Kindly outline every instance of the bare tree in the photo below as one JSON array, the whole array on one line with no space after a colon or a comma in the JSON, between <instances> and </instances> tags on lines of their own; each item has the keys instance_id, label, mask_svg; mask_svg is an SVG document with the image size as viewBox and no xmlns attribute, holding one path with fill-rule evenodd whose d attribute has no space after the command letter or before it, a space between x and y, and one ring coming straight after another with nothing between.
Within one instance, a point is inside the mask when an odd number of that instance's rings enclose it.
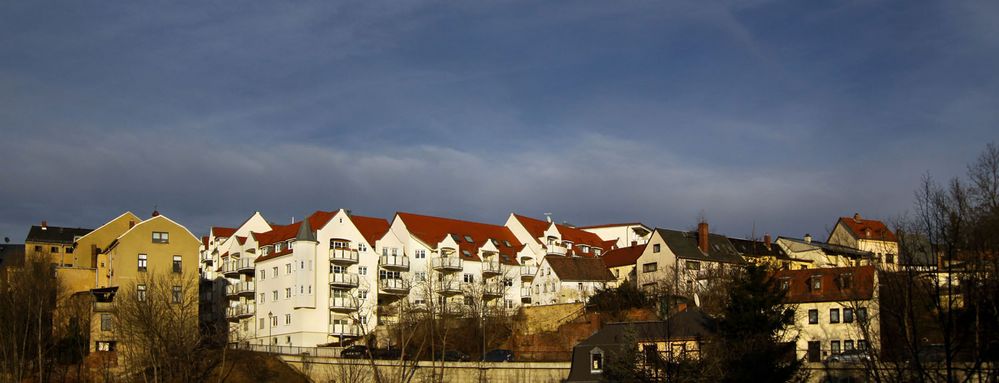
<instances>
[{"instance_id":1,"label":"bare tree","mask_svg":"<svg viewBox=\"0 0 999 383\"><path fill-rule=\"evenodd\" d=\"M0 378L9 381L21 381L30 377L40 381L47 380L51 364L49 351L53 344L51 329L53 312L60 288L60 283L46 257L35 257L25 260L23 267L7 268L7 273L0 275Z\"/></svg>"}]
</instances>

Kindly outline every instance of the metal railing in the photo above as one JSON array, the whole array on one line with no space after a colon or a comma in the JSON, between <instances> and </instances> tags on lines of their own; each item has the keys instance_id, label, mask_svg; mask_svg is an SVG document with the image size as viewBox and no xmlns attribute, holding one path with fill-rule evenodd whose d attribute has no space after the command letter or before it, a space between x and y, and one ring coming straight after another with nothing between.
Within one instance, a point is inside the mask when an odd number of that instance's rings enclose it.
<instances>
[{"instance_id":1,"label":"metal railing","mask_svg":"<svg viewBox=\"0 0 999 383\"><path fill-rule=\"evenodd\" d=\"M531 288L527 287L523 287L522 289L521 287L521 297L524 298L531 298L532 294L531 293Z\"/></svg>"},{"instance_id":2,"label":"metal railing","mask_svg":"<svg viewBox=\"0 0 999 383\"><path fill-rule=\"evenodd\" d=\"M399 256L385 255L380 256L380 266L385 268L402 269L409 269L410 265L410 261L408 257L404 255Z\"/></svg>"},{"instance_id":3,"label":"metal railing","mask_svg":"<svg viewBox=\"0 0 999 383\"><path fill-rule=\"evenodd\" d=\"M355 337L361 335L359 327L355 325L351 324L329 324L329 334L336 336L348 336Z\"/></svg>"},{"instance_id":4,"label":"metal railing","mask_svg":"<svg viewBox=\"0 0 999 383\"><path fill-rule=\"evenodd\" d=\"M400 279L396 279L391 278L387 279L382 279L378 282L380 290L384 291L388 293L397 293L401 292L405 294L410 289L410 285L407 281Z\"/></svg>"},{"instance_id":5,"label":"metal railing","mask_svg":"<svg viewBox=\"0 0 999 383\"><path fill-rule=\"evenodd\" d=\"M352 263L350 264L358 263L359 259L358 251L356 250L339 248L337 249L330 249L329 258L331 262L340 263Z\"/></svg>"},{"instance_id":6,"label":"metal railing","mask_svg":"<svg viewBox=\"0 0 999 383\"><path fill-rule=\"evenodd\" d=\"M500 266L499 262L495 261L488 262L482 262L482 271L485 275L487 273L492 274L496 274L500 273Z\"/></svg>"},{"instance_id":7,"label":"metal railing","mask_svg":"<svg viewBox=\"0 0 999 383\"><path fill-rule=\"evenodd\" d=\"M521 266L521 276L524 277L533 277L536 275L538 268L537 266L528 266L524 265L526 266Z\"/></svg>"},{"instance_id":8,"label":"metal railing","mask_svg":"<svg viewBox=\"0 0 999 383\"><path fill-rule=\"evenodd\" d=\"M354 273L330 273L329 276L330 276L329 283L336 286L342 286L357 287L359 282L358 281L358 275Z\"/></svg>"},{"instance_id":9,"label":"metal railing","mask_svg":"<svg viewBox=\"0 0 999 383\"><path fill-rule=\"evenodd\" d=\"M248 258L241 258L239 259L234 259L236 266L237 271L242 272L248 272L246 271L253 272L255 265L254 259Z\"/></svg>"},{"instance_id":10,"label":"metal railing","mask_svg":"<svg viewBox=\"0 0 999 383\"><path fill-rule=\"evenodd\" d=\"M568 252L567 248L561 245L552 244L547 246L547 252L548 254L557 255L564 255Z\"/></svg>"},{"instance_id":11,"label":"metal railing","mask_svg":"<svg viewBox=\"0 0 999 383\"><path fill-rule=\"evenodd\" d=\"M255 304L244 304L240 303L226 308L226 314L227 318L234 319L242 318L252 316L255 311Z\"/></svg>"},{"instance_id":12,"label":"metal railing","mask_svg":"<svg viewBox=\"0 0 999 383\"><path fill-rule=\"evenodd\" d=\"M434 257L432 260L432 268L439 270L454 270L458 271L462 270L462 265L463 263L461 259L456 257Z\"/></svg>"},{"instance_id":13,"label":"metal railing","mask_svg":"<svg viewBox=\"0 0 999 383\"><path fill-rule=\"evenodd\" d=\"M331 297L329 305L331 310L344 311L357 311L358 302L353 297L349 296L341 296L339 297Z\"/></svg>"},{"instance_id":14,"label":"metal railing","mask_svg":"<svg viewBox=\"0 0 999 383\"><path fill-rule=\"evenodd\" d=\"M485 296L499 297L504 295L504 285L496 283L491 283L484 285L483 292Z\"/></svg>"},{"instance_id":15,"label":"metal railing","mask_svg":"<svg viewBox=\"0 0 999 383\"><path fill-rule=\"evenodd\" d=\"M307 347L271 345L257 345L242 343L230 343L229 348L234 349L285 355L304 355L322 357L339 357L343 347Z\"/></svg>"}]
</instances>

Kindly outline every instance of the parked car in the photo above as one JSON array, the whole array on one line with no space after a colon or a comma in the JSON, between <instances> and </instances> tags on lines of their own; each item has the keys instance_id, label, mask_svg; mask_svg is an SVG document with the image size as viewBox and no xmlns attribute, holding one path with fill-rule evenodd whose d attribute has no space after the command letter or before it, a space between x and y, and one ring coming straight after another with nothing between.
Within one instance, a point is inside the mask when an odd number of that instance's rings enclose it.
<instances>
[{"instance_id":1,"label":"parked car","mask_svg":"<svg viewBox=\"0 0 999 383\"><path fill-rule=\"evenodd\" d=\"M469 355L461 351L457 350L447 350L443 352L441 360L446 361L453 361L466 362L470 360Z\"/></svg>"},{"instance_id":2,"label":"parked car","mask_svg":"<svg viewBox=\"0 0 999 383\"><path fill-rule=\"evenodd\" d=\"M495 349L486 353L484 357L483 356L483 361L488 362L512 362L514 358L514 354L511 350L503 349Z\"/></svg>"},{"instance_id":3,"label":"parked car","mask_svg":"<svg viewBox=\"0 0 999 383\"><path fill-rule=\"evenodd\" d=\"M850 350L844 351L838 354L833 355L827 358L827 362L834 363L859 363L867 361L871 361L869 355L863 350L854 349Z\"/></svg>"},{"instance_id":4,"label":"parked car","mask_svg":"<svg viewBox=\"0 0 999 383\"><path fill-rule=\"evenodd\" d=\"M375 349L373 352L375 359L399 359L402 354L401 349L394 347L390 347L383 349Z\"/></svg>"},{"instance_id":5,"label":"parked car","mask_svg":"<svg viewBox=\"0 0 999 383\"><path fill-rule=\"evenodd\" d=\"M342 350L340 354L340 358L350 358L354 359L365 358L369 358L370 353L367 347L363 345L352 345Z\"/></svg>"}]
</instances>

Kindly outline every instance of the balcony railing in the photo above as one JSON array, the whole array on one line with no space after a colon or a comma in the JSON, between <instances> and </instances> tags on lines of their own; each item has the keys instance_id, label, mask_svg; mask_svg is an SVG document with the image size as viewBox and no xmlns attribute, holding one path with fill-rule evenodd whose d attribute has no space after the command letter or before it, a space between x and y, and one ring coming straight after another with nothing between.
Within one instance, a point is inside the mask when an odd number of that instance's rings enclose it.
<instances>
[{"instance_id":1,"label":"balcony railing","mask_svg":"<svg viewBox=\"0 0 999 383\"><path fill-rule=\"evenodd\" d=\"M330 285L334 286L345 287L358 287L358 275L353 273L329 273L330 278L329 281Z\"/></svg>"},{"instance_id":2,"label":"balcony railing","mask_svg":"<svg viewBox=\"0 0 999 383\"><path fill-rule=\"evenodd\" d=\"M531 288L527 287L523 287L522 289L521 287L521 297L524 298L531 298Z\"/></svg>"},{"instance_id":3,"label":"balcony railing","mask_svg":"<svg viewBox=\"0 0 999 383\"><path fill-rule=\"evenodd\" d=\"M538 268L537 266L529 266L525 265L520 267L521 271L521 276L524 277L528 278L532 278L536 275Z\"/></svg>"},{"instance_id":4,"label":"balcony railing","mask_svg":"<svg viewBox=\"0 0 999 383\"><path fill-rule=\"evenodd\" d=\"M239 282L226 286L226 291L228 296L233 297L240 295L247 295L252 297L255 291L254 281L242 281L244 282Z\"/></svg>"},{"instance_id":5,"label":"balcony railing","mask_svg":"<svg viewBox=\"0 0 999 383\"><path fill-rule=\"evenodd\" d=\"M255 304L238 304L233 306L227 307L227 318L230 320L236 320L245 318L249 317L253 315L255 311Z\"/></svg>"},{"instance_id":6,"label":"balcony railing","mask_svg":"<svg viewBox=\"0 0 999 383\"><path fill-rule=\"evenodd\" d=\"M455 257L436 257L432 259L432 268L436 270L443 271L462 271L462 259Z\"/></svg>"},{"instance_id":7,"label":"balcony railing","mask_svg":"<svg viewBox=\"0 0 999 383\"><path fill-rule=\"evenodd\" d=\"M437 281L436 286L438 293L448 295L458 294L462 292L462 284L458 282L452 281L451 282L445 281Z\"/></svg>"},{"instance_id":8,"label":"balcony railing","mask_svg":"<svg viewBox=\"0 0 999 383\"><path fill-rule=\"evenodd\" d=\"M237 271L241 273L254 273L255 264L254 259L250 258L240 258L233 260L236 264Z\"/></svg>"},{"instance_id":9,"label":"balcony railing","mask_svg":"<svg viewBox=\"0 0 999 383\"><path fill-rule=\"evenodd\" d=\"M361 335L359 327L355 325L351 324L329 324L329 334L335 336L346 336L355 337Z\"/></svg>"},{"instance_id":10,"label":"balcony railing","mask_svg":"<svg viewBox=\"0 0 999 383\"><path fill-rule=\"evenodd\" d=\"M358 251L356 250L340 248L335 249L330 249L330 253L329 257L330 261L335 263L342 264L354 264L358 263L359 259Z\"/></svg>"},{"instance_id":11,"label":"balcony railing","mask_svg":"<svg viewBox=\"0 0 999 383\"><path fill-rule=\"evenodd\" d=\"M565 255L567 252L567 248L564 246L556 244L549 244L547 247L547 253L553 255Z\"/></svg>"},{"instance_id":12,"label":"balcony railing","mask_svg":"<svg viewBox=\"0 0 999 383\"><path fill-rule=\"evenodd\" d=\"M404 280L391 278L393 279L383 279L379 280L379 289L383 292L389 294L408 294L410 287L409 283Z\"/></svg>"},{"instance_id":13,"label":"balcony railing","mask_svg":"<svg viewBox=\"0 0 999 383\"><path fill-rule=\"evenodd\" d=\"M491 298L495 298L504 296L504 285L495 283L490 283L483 286L483 293L484 297Z\"/></svg>"},{"instance_id":14,"label":"balcony railing","mask_svg":"<svg viewBox=\"0 0 999 383\"><path fill-rule=\"evenodd\" d=\"M238 277L238 263L239 259L230 259L222 262L222 271L225 276L232 278Z\"/></svg>"},{"instance_id":15,"label":"balcony railing","mask_svg":"<svg viewBox=\"0 0 999 383\"><path fill-rule=\"evenodd\" d=\"M403 269L408 270L410 266L410 261L408 257L404 255L392 256L394 255L382 255L380 258L380 266L384 268L391 269Z\"/></svg>"},{"instance_id":16,"label":"balcony railing","mask_svg":"<svg viewBox=\"0 0 999 383\"><path fill-rule=\"evenodd\" d=\"M357 310L359 302L354 298L350 296L342 296L338 297L331 297L329 306L331 310L341 312L352 312Z\"/></svg>"},{"instance_id":17,"label":"balcony railing","mask_svg":"<svg viewBox=\"0 0 999 383\"><path fill-rule=\"evenodd\" d=\"M500 266L499 262L495 261L491 261L487 262L482 262L482 274L500 274Z\"/></svg>"}]
</instances>

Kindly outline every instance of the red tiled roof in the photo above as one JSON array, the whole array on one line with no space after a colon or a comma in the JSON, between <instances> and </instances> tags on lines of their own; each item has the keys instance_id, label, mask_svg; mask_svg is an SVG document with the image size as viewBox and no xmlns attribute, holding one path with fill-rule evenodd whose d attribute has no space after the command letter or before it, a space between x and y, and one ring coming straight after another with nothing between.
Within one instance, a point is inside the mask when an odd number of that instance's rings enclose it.
<instances>
[{"instance_id":1,"label":"red tiled roof","mask_svg":"<svg viewBox=\"0 0 999 383\"><path fill-rule=\"evenodd\" d=\"M298 232L301 221L287 225L273 225L272 230L261 233L252 233L259 246L265 246L289 239L295 238ZM331 212L317 211L307 218L311 227L315 230L322 228L336 213L336 211Z\"/></svg>"},{"instance_id":2,"label":"red tiled roof","mask_svg":"<svg viewBox=\"0 0 999 383\"><path fill-rule=\"evenodd\" d=\"M591 229L611 227L626 226L644 226L642 223L638 222L631 222L629 223L606 224L599 225L595 225L589 226L579 227L579 229Z\"/></svg>"},{"instance_id":3,"label":"red tiled roof","mask_svg":"<svg viewBox=\"0 0 999 383\"><path fill-rule=\"evenodd\" d=\"M290 248L286 248L279 252L273 252L269 254L256 258L254 262L256 263L272 259L286 255L291 254L294 250Z\"/></svg>"},{"instance_id":4,"label":"red tiled roof","mask_svg":"<svg viewBox=\"0 0 999 383\"><path fill-rule=\"evenodd\" d=\"M645 250L646 245L629 246L612 250L604 254L602 258L607 267L611 268L614 267L619 267L629 265L634 265Z\"/></svg>"},{"instance_id":5,"label":"red tiled roof","mask_svg":"<svg viewBox=\"0 0 999 383\"><path fill-rule=\"evenodd\" d=\"M839 222L843 223L853 234L856 238L861 239L881 240L884 241L897 242L895 235L884 223L878 220L863 219L858 217L840 217Z\"/></svg>"},{"instance_id":6,"label":"red tiled roof","mask_svg":"<svg viewBox=\"0 0 999 383\"><path fill-rule=\"evenodd\" d=\"M244 245L247 239L247 237L243 236L236 236L237 241L239 245Z\"/></svg>"},{"instance_id":7,"label":"red tiled roof","mask_svg":"<svg viewBox=\"0 0 999 383\"><path fill-rule=\"evenodd\" d=\"M783 270L776 272L775 276L778 280L786 278L789 282L789 290L785 299L787 303L822 302L856 300L870 300L873 296L875 270L874 266L861 266L857 267L823 268L794 270ZM817 291L811 291L810 279L814 276L821 278L821 289ZM841 288L843 277L849 273L849 288Z\"/></svg>"},{"instance_id":8,"label":"red tiled roof","mask_svg":"<svg viewBox=\"0 0 999 383\"><path fill-rule=\"evenodd\" d=\"M613 275L605 264L601 258L588 258L555 256L550 255L545 257L552 270L558 276L561 281L611 281L615 279Z\"/></svg>"},{"instance_id":9,"label":"red tiled roof","mask_svg":"<svg viewBox=\"0 0 999 383\"><path fill-rule=\"evenodd\" d=\"M562 224L555 224L564 241L568 241L573 243L573 249L566 255L588 256L593 256L592 252L584 253L575 251L578 245L584 245L601 249L607 251L613 248L617 241L613 240L605 241L596 234ZM543 236L545 231L550 227L551 223L549 222L515 214L514 215L530 234L533 238L537 239Z\"/></svg>"},{"instance_id":10,"label":"red tiled roof","mask_svg":"<svg viewBox=\"0 0 999 383\"><path fill-rule=\"evenodd\" d=\"M233 235L237 229L236 228L218 227L212 227L211 232L214 237L229 237Z\"/></svg>"},{"instance_id":11,"label":"red tiled roof","mask_svg":"<svg viewBox=\"0 0 999 383\"><path fill-rule=\"evenodd\" d=\"M459 238L458 242L459 250L467 250L472 256L461 255L462 259L481 261L478 256L478 249L491 239L499 241L498 249L500 254L506 257L500 257L501 262L512 265L517 265L516 254L523 246L508 228L502 226L445 218L398 212L397 216L402 220L411 234L430 246L435 246L450 234L456 234ZM465 240L464 236L470 236L475 243L470 243ZM509 242L511 246L505 246L504 241Z\"/></svg>"},{"instance_id":12,"label":"red tiled roof","mask_svg":"<svg viewBox=\"0 0 999 383\"><path fill-rule=\"evenodd\" d=\"M203 247L207 249L209 244L209 237L207 236L202 236L202 243Z\"/></svg>"},{"instance_id":13,"label":"red tiled roof","mask_svg":"<svg viewBox=\"0 0 999 383\"><path fill-rule=\"evenodd\" d=\"M375 241L381 238L388 231L390 226L387 220L380 218L368 217L355 215L351 215L350 218L353 223L368 243L368 245L373 247L375 245Z\"/></svg>"}]
</instances>

